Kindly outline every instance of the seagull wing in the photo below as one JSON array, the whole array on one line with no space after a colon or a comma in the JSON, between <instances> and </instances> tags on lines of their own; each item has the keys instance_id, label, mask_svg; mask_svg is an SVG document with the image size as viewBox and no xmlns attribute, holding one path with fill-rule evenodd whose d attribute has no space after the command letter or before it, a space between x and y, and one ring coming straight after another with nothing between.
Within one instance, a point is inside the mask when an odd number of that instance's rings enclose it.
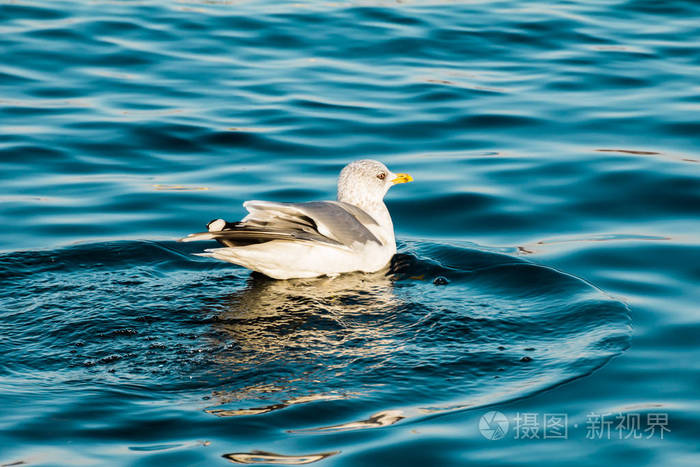
<instances>
[{"instance_id":1,"label":"seagull wing","mask_svg":"<svg viewBox=\"0 0 700 467\"><path fill-rule=\"evenodd\" d=\"M188 241L214 238L225 246L239 246L276 240L319 242L340 247L351 248L357 243L364 245L371 242L381 243L368 227L377 223L372 217L361 209L348 203L329 201L298 203L288 203L261 201L246 201L243 206L250 212L242 221L234 223L220 223L214 231L210 222L210 231L196 234L192 234L181 240Z\"/></svg>"}]
</instances>

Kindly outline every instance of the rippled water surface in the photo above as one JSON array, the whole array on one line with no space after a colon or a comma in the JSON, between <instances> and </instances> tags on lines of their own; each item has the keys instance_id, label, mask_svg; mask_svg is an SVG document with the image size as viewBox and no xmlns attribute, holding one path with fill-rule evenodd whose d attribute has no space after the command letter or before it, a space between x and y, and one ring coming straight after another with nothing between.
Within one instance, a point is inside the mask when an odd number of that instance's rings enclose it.
<instances>
[{"instance_id":1,"label":"rippled water surface","mask_svg":"<svg viewBox=\"0 0 700 467\"><path fill-rule=\"evenodd\" d=\"M700 223L700 6L693 1L434 2L12 1L0 0L0 399L0 464L219 465L238 463L353 465L539 465L544 462L583 465L698 465L700 361L699 340ZM396 172L409 172L416 182L394 188L387 197L400 248L388 272L313 280L273 281L238 267L191 254L212 245L174 242L214 218L240 219L244 200L302 201L334 198L336 173L350 160L369 157L381 160ZM608 436L589 436L592 414L640 417L642 432L651 416L665 414L667 431L628 437L613 425ZM478 423L491 410L509 419L509 432L493 441ZM568 432L557 440L544 437L545 414L566 414ZM535 413L538 438L525 440L515 423Z\"/></svg>"}]
</instances>

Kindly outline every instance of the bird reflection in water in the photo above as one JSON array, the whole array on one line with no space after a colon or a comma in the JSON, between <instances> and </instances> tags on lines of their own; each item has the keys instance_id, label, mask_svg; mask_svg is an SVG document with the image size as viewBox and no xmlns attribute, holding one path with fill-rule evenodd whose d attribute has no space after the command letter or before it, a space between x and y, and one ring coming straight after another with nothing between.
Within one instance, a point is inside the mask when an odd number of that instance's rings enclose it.
<instances>
[{"instance_id":1,"label":"bird reflection in water","mask_svg":"<svg viewBox=\"0 0 700 467\"><path fill-rule=\"evenodd\" d=\"M406 303L394 292L397 281L408 278L408 269L414 258L398 254L388 270L372 274L354 273L331 278L303 279L282 281L272 280L257 274L252 274L245 289L228 297L221 312L212 321L214 346L229 346L232 351L216 355L217 371L222 378L233 383L212 393L217 404L206 411L218 416L236 416L262 414L297 404L355 397L358 393L348 392L343 382L347 378L364 381L363 392L390 383L382 378L374 379L373 370L382 366L402 345L404 333L411 333L418 323L413 319L400 319L406 311ZM402 417L392 412L390 418L398 422ZM384 424L371 421L366 426L380 426Z\"/></svg>"}]
</instances>

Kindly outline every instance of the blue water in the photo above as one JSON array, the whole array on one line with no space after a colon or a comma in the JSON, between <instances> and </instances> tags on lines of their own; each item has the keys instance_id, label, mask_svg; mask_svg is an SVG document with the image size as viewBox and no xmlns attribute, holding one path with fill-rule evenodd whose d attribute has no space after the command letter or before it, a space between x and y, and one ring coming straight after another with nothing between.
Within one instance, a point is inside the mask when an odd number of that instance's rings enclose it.
<instances>
[{"instance_id":1,"label":"blue water","mask_svg":"<svg viewBox=\"0 0 700 467\"><path fill-rule=\"evenodd\" d=\"M0 464L59 465L223 465L231 462L336 465L542 465L699 465L700 282L700 5L693 1L441 2L354 2L100 1L84 2L0 0L0 406ZM238 267L191 255L211 244L178 244L175 239L202 229L211 218L240 219L244 199L303 201L334 198L336 173L351 160L370 157L383 161L395 172L410 172L416 182L393 188L387 197L400 248L387 273L301 281L275 282ZM489 411L501 412L509 424L501 439L490 439L479 423ZM544 438L546 414L566 414L566 436ZM597 413L615 422L601 437L591 426ZM537 439L527 439L520 420L535 415ZM640 416L640 438L616 421ZM660 413L666 430L644 431Z\"/></svg>"}]
</instances>

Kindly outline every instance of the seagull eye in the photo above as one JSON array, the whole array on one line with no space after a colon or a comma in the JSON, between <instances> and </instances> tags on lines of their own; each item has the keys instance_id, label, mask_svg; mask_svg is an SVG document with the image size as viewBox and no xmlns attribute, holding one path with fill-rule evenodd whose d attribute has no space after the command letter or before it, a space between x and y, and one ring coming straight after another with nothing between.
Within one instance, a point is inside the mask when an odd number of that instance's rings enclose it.
<instances>
[{"instance_id":1,"label":"seagull eye","mask_svg":"<svg viewBox=\"0 0 700 467\"><path fill-rule=\"evenodd\" d=\"M378 179L383 180L386 178L386 173L382 172L383 173L379 173L377 176Z\"/></svg>"}]
</instances>

